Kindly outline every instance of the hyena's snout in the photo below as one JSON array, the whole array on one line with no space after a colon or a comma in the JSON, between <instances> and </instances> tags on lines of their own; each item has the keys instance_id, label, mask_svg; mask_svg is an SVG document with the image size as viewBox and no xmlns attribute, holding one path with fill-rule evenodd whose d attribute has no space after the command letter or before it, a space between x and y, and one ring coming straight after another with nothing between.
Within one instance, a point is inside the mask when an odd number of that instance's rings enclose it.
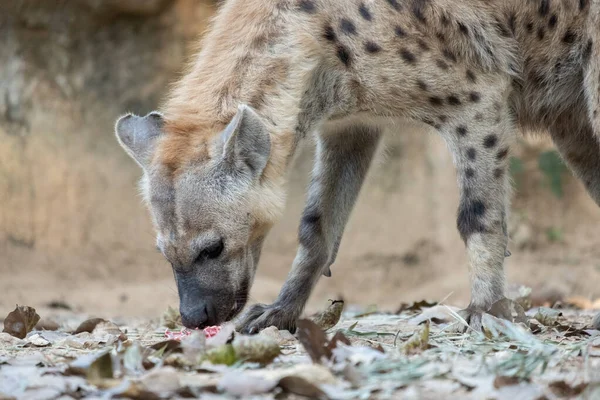
<instances>
[{"instance_id":1,"label":"hyena's snout","mask_svg":"<svg viewBox=\"0 0 600 400\"><path fill-rule=\"evenodd\" d=\"M185 327L190 329L201 328L217 324L215 315L216 313L214 305L212 302L200 301L199 303L192 306L185 306L182 304L180 308L182 323Z\"/></svg>"},{"instance_id":2,"label":"hyena's snout","mask_svg":"<svg viewBox=\"0 0 600 400\"><path fill-rule=\"evenodd\" d=\"M218 325L230 319L236 305L235 301L236 297L233 288L224 287L222 284L217 284L210 279L203 278L194 274L175 273L180 302L180 312L182 320L182 324L188 329L203 328L209 326Z\"/></svg>"}]
</instances>

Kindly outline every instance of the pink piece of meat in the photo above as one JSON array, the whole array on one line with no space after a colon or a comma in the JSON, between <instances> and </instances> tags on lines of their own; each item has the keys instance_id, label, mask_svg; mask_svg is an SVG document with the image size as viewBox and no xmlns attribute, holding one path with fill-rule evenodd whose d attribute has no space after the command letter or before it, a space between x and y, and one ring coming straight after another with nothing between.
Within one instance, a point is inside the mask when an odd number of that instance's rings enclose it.
<instances>
[{"instance_id":1,"label":"pink piece of meat","mask_svg":"<svg viewBox=\"0 0 600 400\"><path fill-rule=\"evenodd\" d=\"M165 336L167 339L180 341L182 339L192 334L192 330L184 328L179 331L170 331L168 328L165 332ZM214 336L221 330L221 326L211 326L203 329L206 339Z\"/></svg>"}]
</instances>

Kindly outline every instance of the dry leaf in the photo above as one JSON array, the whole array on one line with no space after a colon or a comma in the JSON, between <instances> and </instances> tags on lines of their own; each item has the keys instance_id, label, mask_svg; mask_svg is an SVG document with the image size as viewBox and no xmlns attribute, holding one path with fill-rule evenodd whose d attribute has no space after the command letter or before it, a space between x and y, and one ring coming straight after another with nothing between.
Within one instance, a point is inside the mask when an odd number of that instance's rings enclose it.
<instances>
[{"instance_id":1,"label":"dry leaf","mask_svg":"<svg viewBox=\"0 0 600 400\"><path fill-rule=\"evenodd\" d=\"M86 376L88 380L94 380L111 379L113 376L113 362L110 352L105 351L101 353L89 354L83 355L72 362L65 371L64 374L67 376L73 375Z\"/></svg>"},{"instance_id":2,"label":"dry leaf","mask_svg":"<svg viewBox=\"0 0 600 400\"><path fill-rule=\"evenodd\" d=\"M328 341L325 333L317 324L310 320L306 319L299 319L297 322L297 330L296 334L298 338L311 358L313 362L320 363L323 358L327 359L331 359L331 350L327 346Z\"/></svg>"},{"instance_id":3,"label":"dry leaf","mask_svg":"<svg viewBox=\"0 0 600 400\"><path fill-rule=\"evenodd\" d=\"M516 302L525 310L529 310L532 306L532 300L531 298L532 288L521 285L511 284L513 285L509 285L506 291L506 297Z\"/></svg>"},{"instance_id":4,"label":"dry leaf","mask_svg":"<svg viewBox=\"0 0 600 400\"><path fill-rule=\"evenodd\" d=\"M330 300L331 304L327 308L327 309L311 317L311 320L317 324L320 328L326 331L332 328L339 322L344 306L344 300Z\"/></svg>"},{"instance_id":5,"label":"dry leaf","mask_svg":"<svg viewBox=\"0 0 600 400\"><path fill-rule=\"evenodd\" d=\"M99 323L105 322L109 322L104 319L100 318L93 318L85 321L81 323L73 333L75 335L80 333L85 332L91 333Z\"/></svg>"},{"instance_id":6,"label":"dry leaf","mask_svg":"<svg viewBox=\"0 0 600 400\"><path fill-rule=\"evenodd\" d=\"M504 319L514 323L523 323L527 327L529 327L529 321L521 305L514 301L507 298L503 298L492 305L492 306L488 312L489 314L498 318Z\"/></svg>"},{"instance_id":7,"label":"dry leaf","mask_svg":"<svg viewBox=\"0 0 600 400\"><path fill-rule=\"evenodd\" d=\"M127 337L124 332L121 331L119 327L115 324L109 321L104 321L97 323L91 333L95 336L99 337L103 337L109 335L115 336L122 341L126 341Z\"/></svg>"},{"instance_id":8,"label":"dry leaf","mask_svg":"<svg viewBox=\"0 0 600 400\"><path fill-rule=\"evenodd\" d=\"M425 300L421 300L421 301L410 303L402 303L399 308L396 312L396 314L399 314L405 311L420 311L424 308L428 308L436 306L439 303Z\"/></svg>"},{"instance_id":9,"label":"dry leaf","mask_svg":"<svg viewBox=\"0 0 600 400\"><path fill-rule=\"evenodd\" d=\"M27 306L19 306L17 305L14 311L10 312L4 320L4 327L3 331L17 338L24 339L29 332L32 331L40 319L40 317L34 308Z\"/></svg>"},{"instance_id":10,"label":"dry leaf","mask_svg":"<svg viewBox=\"0 0 600 400\"><path fill-rule=\"evenodd\" d=\"M522 380L518 377L514 376L504 376L498 375L494 380L494 388L498 389L503 387L508 386L518 385L521 381Z\"/></svg>"},{"instance_id":11,"label":"dry leaf","mask_svg":"<svg viewBox=\"0 0 600 400\"><path fill-rule=\"evenodd\" d=\"M309 381L303 378L296 376L288 376L280 379L278 385L284 392L306 397L312 399L317 399L326 398L325 393L318 387Z\"/></svg>"},{"instance_id":12,"label":"dry leaf","mask_svg":"<svg viewBox=\"0 0 600 400\"><path fill-rule=\"evenodd\" d=\"M534 317L537 321L546 326L552 326L556 325L560 316L562 316L562 312L551 308L543 307L539 307Z\"/></svg>"},{"instance_id":13,"label":"dry leaf","mask_svg":"<svg viewBox=\"0 0 600 400\"><path fill-rule=\"evenodd\" d=\"M279 330L276 326L272 326L262 330L259 335L267 336L277 341L279 345L291 345L296 342L296 338L287 330Z\"/></svg>"},{"instance_id":14,"label":"dry leaf","mask_svg":"<svg viewBox=\"0 0 600 400\"><path fill-rule=\"evenodd\" d=\"M240 360L259 363L264 365L272 362L281 352L279 345L277 341L267 336L256 335L252 336L238 335L233 340L232 344L237 360Z\"/></svg>"},{"instance_id":15,"label":"dry leaf","mask_svg":"<svg viewBox=\"0 0 600 400\"><path fill-rule=\"evenodd\" d=\"M240 372L230 372L225 374L224 374L218 384L219 390L227 392L229 394L243 398L254 395L270 392L277 385L277 381L275 381L258 376L254 376Z\"/></svg>"},{"instance_id":16,"label":"dry leaf","mask_svg":"<svg viewBox=\"0 0 600 400\"><path fill-rule=\"evenodd\" d=\"M182 352L182 346L180 341L178 340L165 340L167 341L162 341L154 344L149 347L152 349L158 351L162 351L164 355L166 353Z\"/></svg>"},{"instance_id":17,"label":"dry leaf","mask_svg":"<svg viewBox=\"0 0 600 400\"><path fill-rule=\"evenodd\" d=\"M427 349L429 346L429 340L430 324L428 320L424 325L420 328L403 344L402 349L403 353L408 354L415 354Z\"/></svg>"},{"instance_id":18,"label":"dry leaf","mask_svg":"<svg viewBox=\"0 0 600 400\"><path fill-rule=\"evenodd\" d=\"M180 388L179 374L173 367L164 367L162 368L154 369L140 378L140 382L146 390L163 395L174 392Z\"/></svg>"},{"instance_id":19,"label":"dry leaf","mask_svg":"<svg viewBox=\"0 0 600 400\"><path fill-rule=\"evenodd\" d=\"M583 382L578 384L579 385L572 386L564 381L556 381L549 384L549 388L555 396L562 397L572 398L572 397L580 395L587 387L588 383Z\"/></svg>"}]
</instances>

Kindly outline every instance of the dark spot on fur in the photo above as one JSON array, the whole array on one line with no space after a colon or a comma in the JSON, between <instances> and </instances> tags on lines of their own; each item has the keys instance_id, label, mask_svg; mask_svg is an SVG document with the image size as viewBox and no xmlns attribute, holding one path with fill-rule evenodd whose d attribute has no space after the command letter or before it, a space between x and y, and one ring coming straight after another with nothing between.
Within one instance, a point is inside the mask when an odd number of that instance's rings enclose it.
<instances>
[{"instance_id":1,"label":"dark spot on fur","mask_svg":"<svg viewBox=\"0 0 600 400\"><path fill-rule=\"evenodd\" d=\"M413 0L413 4L412 11L416 19L420 22L424 24L426 24L426 18L424 13L424 9L427 2L427 0Z\"/></svg>"},{"instance_id":2,"label":"dark spot on fur","mask_svg":"<svg viewBox=\"0 0 600 400\"><path fill-rule=\"evenodd\" d=\"M467 127L463 125L456 127L456 132L459 136L463 136L463 137L467 135Z\"/></svg>"},{"instance_id":3,"label":"dark spot on fur","mask_svg":"<svg viewBox=\"0 0 600 400\"><path fill-rule=\"evenodd\" d=\"M493 174L496 179L498 179L502 177L504 172L505 171L501 168L496 168Z\"/></svg>"},{"instance_id":4,"label":"dark spot on fur","mask_svg":"<svg viewBox=\"0 0 600 400\"><path fill-rule=\"evenodd\" d=\"M422 121L428 125L433 126L435 126L435 122L431 119L426 117L427 118L423 118Z\"/></svg>"},{"instance_id":5,"label":"dark spot on fur","mask_svg":"<svg viewBox=\"0 0 600 400\"><path fill-rule=\"evenodd\" d=\"M539 40L543 40L545 36L545 32L544 28L540 27L539 27L537 31L537 36Z\"/></svg>"},{"instance_id":6,"label":"dark spot on fur","mask_svg":"<svg viewBox=\"0 0 600 400\"><path fill-rule=\"evenodd\" d=\"M446 42L446 38L444 34L445 33L439 32L436 33L436 37L441 43L445 43Z\"/></svg>"},{"instance_id":7,"label":"dark spot on fur","mask_svg":"<svg viewBox=\"0 0 600 400\"><path fill-rule=\"evenodd\" d=\"M508 21L509 27L513 35L515 34L516 30L516 26L517 22L516 19L516 15L513 13L512 12L509 16Z\"/></svg>"},{"instance_id":8,"label":"dark spot on fur","mask_svg":"<svg viewBox=\"0 0 600 400\"><path fill-rule=\"evenodd\" d=\"M395 28L395 32L396 36L401 37L405 37L406 35L405 31L399 26L396 26Z\"/></svg>"},{"instance_id":9,"label":"dark spot on fur","mask_svg":"<svg viewBox=\"0 0 600 400\"><path fill-rule=\"evenodd\" d=\"M503 148L497 153L496 158L498 161L502 161L503 160L508 156L509 150L508 148Z\"/></svg>"},{"instance_id":10,"label":"dark spot on fur","mask_svg":"<svg viewBox=\"0 0 600 400\"><path fill-rule=\"evenodd\" d=\"M475 170L473 168L469 167L465 169L465 176L470 179L475 177Z\"/></svg>"},{"instance_id":11,"label":"dark spot on fur","mask_svg":"<svg viewBox=\"0 0 600 400\"><path fill-rule=\"evenodd\" d=\"M417 39L417 43L419 47L422 51L429 51L430 49L429 45L422 39L418 38L420 39Z\"/></svg>"},{"instance_id":12,"label":"dark spot on fur","mask_svg":"<svg viewBox=\"0 0 600 400\"><path fill-rule=\"evenodd\" d=\"M417 84L420 89L424 91L426 91L428 90L428 86L425 82L421 80L417 80Z\"/></svg>"},{"instance_id":13,"label":"dark spot on fur","mask_svg":"<svg viewBox=\"0 0 600 400\"><path fill-rule=\"evenodd\" d=\"M476 81L476 76L471 70L467 70L466 73L466 77L470 82L475 83Z\"/></svg>"},{"instance_id":14,"label":"dark spot on fur","mask_svg":"<svg viewBox=\"0 0 600 400\"><path fill-rule=\"evenodd\" d=\"M549 29L554 29L557 23L558 19L557 15L555 14L553 14L550 18L548 22L548 25Z\"/></svg>"},{"instance_id":15,"label":"dark spot on fur","mask_svg":"<svg viewBox=\"0 0 600 400\"><path fill-rule=\"evenodd\" d=\"M533 29L533 24L532 22L528 22L526 25L526 29L528 33L532 33Z\"/></svg>"},{"instance_id":16,"label":"dark spot on fur","mask_svg":"<svg viewBox=\"0 0 600 400\"><path fill-rule=\"evenodd\" d=\"M459 206L457 221L457 227L462 238L465 243L471 235L475 233L482 233L486 231L482 220L486 210L485 204L480 200L470 200L463 197Z\"/></svg>"},{"instance_id":17,"label":"dark spot on fur","mask_svg":"<svg viewBox=\"0 0 600 400\"><path fill-rule=\"evenodd\" d=\"M327 40L333 42L335 42L337 39L335 32L332 26L330 25L326 25L324 29L323 37Z\"/></svg>"},{"instance_id":18,"label":"dark spot on fur","mask_svg":"<svg viewBox=\"0 0 600 400\"><path fill-rule=\"evenodd\" d=\"M402 8L400 4L397 0L387 0L388 3L397 11L401 11L401 7Z\"/></svg>"},{"instance_id":19,"label":"dark spot on fur","mask_svg":"<svg viewBox=\"0 0 600 400\"><path fill-rule=\"evenodd\" d=\"M449 69L449 65L444 61L442 60L438 60L437 59L436 64L440 69L444 70L448 70Z\"/></svg>"},{"instance_id":20,"label":"dark spot on fur","mask_svg":"<svg viewBox=\"0 0 600 400\"><path fill-rule=\"evenodd\" d=\"M430 103L435 106L439 106L443 105L443 101L440 97L432 96L434 97L430 97L429 100Z\"/></svg>"},{"instance_id":21,"label":"dark spot on fur","mask_svg":"<svg viewBox=\"0 0 600 400\"><path fill-rule=\"evenodd\" d=\"M371 41L367 41L364 46L365 46L365 50L369 53L373 54L378 52L381 51L381 47L378 44Z\"/></svg>"},{"instance_id":22,"label":"dark spot on fur","mask_svg":"<svg viewBox=\"0 0 600 400\"><path fill-rule=\"evenodd\" d=\"M476 121L481 122L483 119L483 114L481 113L477 113L474 118L475 118Z\"/></svg>"},{"instance_id":23,"label":"dark spot on fur","mask_svg":"<svg viewBox=\"0 0 600 400\"><path fill-rule=\"evenodd\" d=\"M410 64L414 64L416 60L415 55L407 49L404 48L399 51L400 55L404 60L405 61Z\"/></svg>"},{"instance_id":24,"label":"dark spot on fur","mask_svg":"<svg viewBox=\"0 0 600 400\"><path fill-rule=\"evenodd\" d=\"M566 31L562 39L562 41L566 44L571 44L575 41L577 36L576 33L575 33L569 29L569 30Z\"/></svg>"},{"instance_id":25,"label":"dark spot on fur","mask_svg":"<svg viewBox=\"0 0 600 400\"><path fill-rule=\"evenodd\" d=\"M582 11L587 7L588 1L589 0L579 0L579 10Z\"/></svg>"},{"instance_id":26,"label":"dark spot on fur","mask_svg":"<svg viewBox=\"0 0 600 400\"><path fill-rule=\"evenodd\" d=\"M372 20L372 16L369 10L365 4L363 3L361 3L359 7L359 12L360 14L365 20L370 21Z\"/></svg>"},{"instance_id":27,"label":"dark spot on fur","mask_svg":"<svg viewBox=\"0 0 600 400\"><path fill-rule=\"evenodd\" d=\"M550 5L550 0L541 0L540 5L538 11L540 16L544 17L545 16L549 13Z\"/></svg>"},{"instance_id":28,"label":"dark spot on fur","mask_svg":"<svg viewBox=\"0 0 600 400\"><path fill-rule=\"evenodd\" d=\"M348 19L344 18L340 20L340 28L342 32L352 35L356 35L356 28L353 22Z\"/></svg>"},{"instance_id":29,"label":"dark spot on fur","mask_svg":"<svg viewBox=\"0 0 600 400\"><path fill-rule=\"evenodd\" d=\"M442 14L441 18L441 22L443 26L448 26L450 22L450 20L446 14Z\"/></svg>"},{"instance_id":30,"label":"dark spot on fur","mask_svg":"<svg viewBox=\"0 0 600 400\"><path fill-rule=\"evenodd\" d=\"M455 54L448 49L444 49L442 53L445 58L453 62L457 62L457 58Z\"/></svg>"},{"instance_id":31,"label":"dark spot on fur","mask_svg":"<svg viewBox=\"0 0 600 400\"><path fill-rule=\"evenodd\" d=\"M469 95L469 97L470 101L476 103L480 101L481 97L480 93L476 92L471 92Z\"/></svg>"},{"instance_id":32,"label":"dark spot on fur","mask_svg":"<svg viewBox=\"0 0 600 400\"><path fill-rule=\"evenodd\" d=\"M593 47L593 40L591 39L589 39L587 43L586 47L584 50L583 57L584 61L588 61L591 55Z\"/></svg>"},{"instance_id":33,"label":"dark spot on fur","mask_svg":"<svg viewBox=\"0 0 600 400\"><path fill-rule=\"evenodd\" d=\"M489 149L495 146L496 146L498 139L496 135L492 134L485 137L483 143L484 147Z\"/></svg>"},{"instance_id":34,"label":"dark spot on fur","mask_svg":"<svg viewBox=\"0 0 600 400\"><path fill-rule=\"evenodd\" d=\"M448 118L446 115L441 115L437 117L439 118L438 119L443 123L447 122Z\"/></svg>"},{"instance_id":35,"label":"dark spot on fur","mask_svg":"<svg viewBox=\"0 0 600 400\"><path fill-rule=\"evenodd\" d=\"M298 3L298 8L302 11L310 14L314 14L316 11L316 7L313 1L309 0L300 0Z\"/></svg>"},{"instance_id":36,"label":"dark spot on fur","mask_svg":"<svg viewBox=\"0 0 600 400\"><path fill-rule=\"evenodd\" d=\"M496 19L495 21L495 25L496 29L501 36L506 37L510 37L511 35L510 31L509 30L500 20Z\"/></svg>"},{"instance_id":37,"label":"dark spot on fur","mask_svg":"<svg viewBox=\"0 0 600 400\"><path fill-rule=\"evenodd\" d=\"M456 106L461 104L461 102L459 98L455 95L452 95L448 96L447 100L450 105L454 105Z\"/></svg>"},{"instance_id":38,"label":"dark spot on fur","mask_svg":"<svg viewBox=\"0 0 600 400\"><path fill-rule=\"evenodd\" d=\"M467 153L466 153L469 160L474 161L475 161L476 157L476 149L472 147L470 147L467 151Z\"/></svg>"},{"instance_id":39,"label":"dark spot on fur","mask_svg":"<svg viewBox=\"0 0 600 400\"><path fill-rule=\"evenodd\" d=\"M468 36L469 32L469 31L468 27L464 24L460 22L458 22L458 25L459 31L463 34Z\"/></svg>"},{"instance_id":40,"label":"dark spot on fur","mask_svg":"<svg viewBox=\"0 0 600 400\"><path fill-rule=\"evenodd\" d=\"M343 64L347 67L349 67L352 61L352 57L349 50L346 46L340 44L340 45L337 46L337 56Z\"/></svg>"}]
</instances>

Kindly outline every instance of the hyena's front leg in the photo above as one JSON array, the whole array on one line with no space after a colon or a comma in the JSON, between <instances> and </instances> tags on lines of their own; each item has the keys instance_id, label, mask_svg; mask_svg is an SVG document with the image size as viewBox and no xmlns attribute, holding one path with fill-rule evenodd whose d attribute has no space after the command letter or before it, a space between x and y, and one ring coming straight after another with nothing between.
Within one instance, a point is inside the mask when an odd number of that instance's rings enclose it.
<instances>
[{"instance_id":1,"label":"hyena's front leg","mask_svg":"<svg viewBox=\"0 0 600 400\"><path fill-rule=\"evenodd\" d=\"M469 306L461 312L473 330L481 330L481 315L490 309L491 305L504 296L504 275L503 264L507 251L508 240L506 222L509 209L510 183L508 171L508 161L509 149L514 137L514 129L508 113L508 106L498 101L477 113L473 123L461 122L454 127L454 132L445 132L455 157L461 195L457 219L457 227L466 245L468 257L471 286L471 300Z\"/></svg>"},{"instance_id":2,"label":"hyena's front leg","mask_svg":"<svg viewBox=\"0 0 600 400\"><path fill-rule=\"evenodd\" d=\"M295 322L302 312L312 290L321 275L328 274L330 266L334 261L342 234L365 177L379 141L380 133L377 128L363 125L327 128L319 137L317 144L316 161L309 189L307 204L304 210L299 230L299 247L290 273L276 301L271 305L258 304L253 306L241 317L238 326L243 332L254 333L273 325L281 329L295 330Z\"/></svg>"}]
</instances>

